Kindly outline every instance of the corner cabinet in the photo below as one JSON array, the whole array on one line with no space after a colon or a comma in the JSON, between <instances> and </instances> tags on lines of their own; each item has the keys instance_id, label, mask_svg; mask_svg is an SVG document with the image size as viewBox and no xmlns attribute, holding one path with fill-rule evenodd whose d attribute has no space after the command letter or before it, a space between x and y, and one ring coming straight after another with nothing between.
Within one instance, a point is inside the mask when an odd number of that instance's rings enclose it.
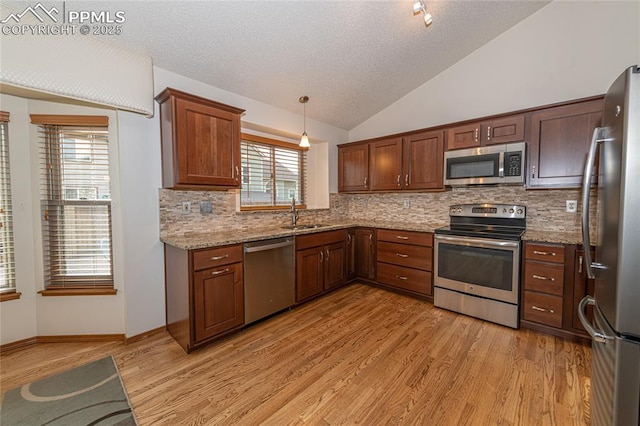
<instances>
[{"instance_id":1,"label":"corner cabinet","mask_svg":"<svg viewBox=\"0 0 640 426\"><path fill-rule=\"evenodd\" d=\"M238 245L196 250L185 250L169 245L165 245L165 277L167 330L187 353L194 349L232 331L239 329L244 325L244 304L242 246Z\"/></svg>"},{"instance_id":2,"label":"corner cabinet","mask_svg":"<svg viewBox=\"0 0 640 426\"><path fill-rule=\"evenodd\" d=\"M337 287L347 282L347 230L337 230L299 236L296 237L296 302L305 301Z\"/></svg>"},{"instance_id":3,"label":"corner cabinet","mask_svg":"<svg viewBox=\"0 0 640 426\"><path fill-rule=\"evenodd\" d=\"M162 147L162 179L164 188L181 189L223 189L240 187L240 135L241 130L240 117L244 110L169 88L167 88L155 98L160 104L161 137Z\"/></svg>"},{"instance_id":4,"label":"corner cabinet","mask_svg":"<svg viewBox=\"0 0 640 426\"><path fill-rule=\"evenodd\" d=\"M534 112L531 117L531 131L529 143L529 154L527 184L528 188L557 188L580 187L586 158L594 129L599 126L602 118L603 102L601 98L584 101L550 108Z\"/></svg>"}]
</instances>

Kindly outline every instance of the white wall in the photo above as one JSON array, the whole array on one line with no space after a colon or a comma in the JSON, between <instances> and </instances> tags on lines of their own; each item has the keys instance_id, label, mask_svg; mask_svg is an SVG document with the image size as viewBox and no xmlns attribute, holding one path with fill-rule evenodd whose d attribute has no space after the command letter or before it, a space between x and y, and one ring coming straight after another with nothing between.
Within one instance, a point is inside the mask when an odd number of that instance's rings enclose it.
<instances>
[{"instance_id":1,"label":"white wall","mask_svg":"<svg viewBox=\"0 0 640 426\"><path fill-rule=\"evenodd\" d=\"M20 299L8 301L0 303L0 344L19 340L35 336L37 332L36 311L36 282L34 257L35 253L32 217L33 204L31 190L31 183L29 137L29 123L28 100L0 94L0 110L10 112L9 133L10 168L11 170L13 221L15 239L16 279L18 291L23 293Z\"/></svg>"},{"instance_id":2,"label":"white wall","mask_svg":"<svg viewBox=\"0 0 640 426\"><path fill-rule=\"evenodd\" d=\"M416 129L605 93L612 82L628 66L640 63L640 1L617 2L602 1L592 2L554 1L377 114L350 131L348 136L351 141ZM336 157L331 157L331 162L337 162Z\"/></svg>"}]
</instances>

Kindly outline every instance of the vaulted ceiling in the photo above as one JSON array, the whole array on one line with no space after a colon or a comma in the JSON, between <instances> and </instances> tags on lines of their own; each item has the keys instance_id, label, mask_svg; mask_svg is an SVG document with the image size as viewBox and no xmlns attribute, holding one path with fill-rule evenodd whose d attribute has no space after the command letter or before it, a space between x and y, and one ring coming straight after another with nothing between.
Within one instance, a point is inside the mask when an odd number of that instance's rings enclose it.
<instances>
[{"instance_id":1,"label":"vaulted ceiling","mask_svg":"<svg viewBox=\"0 0 640 426\"><path fill-rule=\"evenodd\" d=\"M152 56L157 66L220 88L296 113L303 112L297 98L308 94L307 117L349 130L402 97L547 4L549 1L476 1L466 0L428 1L427 5L434 18L431 26L426 28L421 17L412 14L412 0L379 1L375 0L303 1L160 1L100 2L100 9L121 10L127 15L122 34L103 39ZM67 8L96 8L97 2L68 2Z\"/></svg>"}]
</instances>

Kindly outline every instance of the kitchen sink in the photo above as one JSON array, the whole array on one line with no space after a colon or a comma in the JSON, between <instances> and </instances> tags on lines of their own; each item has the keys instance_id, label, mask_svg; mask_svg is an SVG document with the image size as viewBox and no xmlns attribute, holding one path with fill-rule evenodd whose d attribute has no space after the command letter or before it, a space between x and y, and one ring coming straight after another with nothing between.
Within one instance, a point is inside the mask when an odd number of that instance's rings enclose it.
<instances>
[{"instance_id":1,"label":"kitchen sink","mask_svg":"<svg viewBox=\"0 0 640 426\"><path fill-rule=\"evenodd\" d=\"M326 226L328 225L320 224L305 224L303 225L292 225L281 227L284 229L297 230L310 229L314 229Z\"/></svg>"}]
</instances>

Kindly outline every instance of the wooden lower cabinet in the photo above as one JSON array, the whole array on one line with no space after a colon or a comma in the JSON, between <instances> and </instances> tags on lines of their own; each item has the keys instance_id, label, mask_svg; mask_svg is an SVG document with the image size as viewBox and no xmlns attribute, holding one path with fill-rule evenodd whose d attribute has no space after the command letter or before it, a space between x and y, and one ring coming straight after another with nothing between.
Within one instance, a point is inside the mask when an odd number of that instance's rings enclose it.
<instances>
[{"instance_id":1,"label":"wooden lower cabinet","mask_svg":"<svg viewBox=\"0 0 640 426\"><path fill-rule=\"evenodd\" d=\"M578 304L582 298L588 294L593 295L593 282L586 278L583 265L583 250L574 244L554 244L538 242L525 242L524 251L522 282L521 326L562 337L586 341L589 337L579 321L578 314Z\"/></svg>"},{"instance_id":2,"label":"wooden lower cabinet","mask_svg":"<svg viewBox=\"0 0 640 426\"><path fill-rule=\"evenodd\" d=\"M187 353L217 338L244 326L244 304L242 246L236 245L196 250L186 250L165 244L165 278L167 330Z\"/></svg>"},{"instance_id":3,"label":"wooden lower cabinet","mask_svg":"<svg viewBox=\"0 0 640 426\"><path fill-rule=\"evenodd\" d=\"M299 302L307 300L339 286L347 282L347 230L338 230L305 235L296 237L296 301Z\"/></svg>"},{"instance_id":4,"label":"wooden lower cabinet","mask_svg":"<svg viewBox=\"0 0 640 426\"><path fill-rule=\"evenodd\" d=\"M396 289L406 291L422 296L429 296L433 295L432 276L433 242L433 234L421 232L399 231L384 229L378 229L377 234L376 255L377 283Z\"/></svg>"},{"instance_id":5,"label":"wooden lower cabinet","mask_svg":"<svg viewBox=\"0 0 640 426\"><path fill-rule=\"evenodd\" d=\"M375 263L376 265L375 246L376 242L375 231L373 228L358 228L355 232L355 262L356 276L359 278L372 281L376 279Z\"/></svg>"}]
</instances>

